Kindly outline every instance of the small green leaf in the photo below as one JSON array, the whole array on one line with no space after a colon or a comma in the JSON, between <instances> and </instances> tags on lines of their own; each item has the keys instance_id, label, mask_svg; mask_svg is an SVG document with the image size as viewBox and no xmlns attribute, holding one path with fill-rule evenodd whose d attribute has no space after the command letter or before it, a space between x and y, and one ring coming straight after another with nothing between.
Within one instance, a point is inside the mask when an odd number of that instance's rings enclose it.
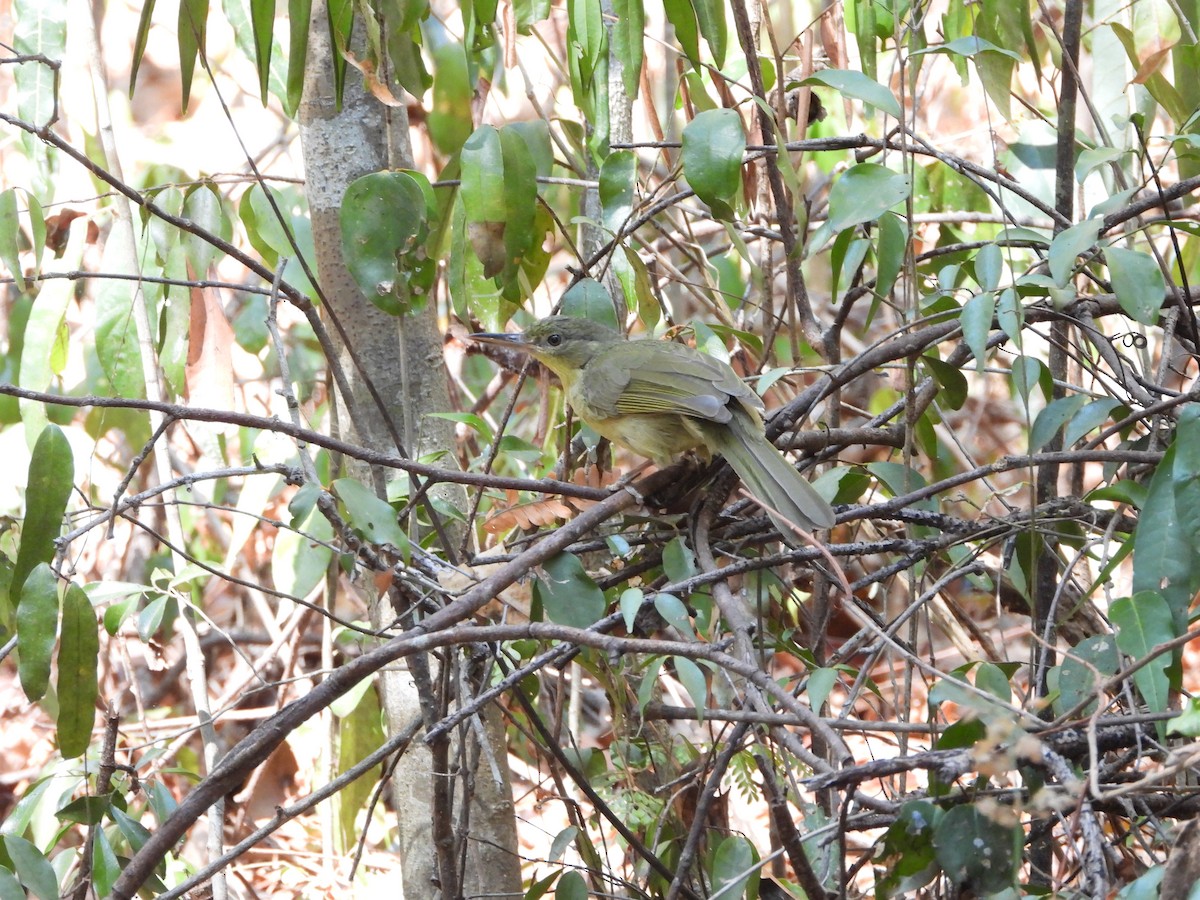
<instances>
[{"instance_id":1,"label":"small green leaf","mask_svg":"<svg viewBox=\"0 0 1200 900\"><path fill-rule=\"evenodd\" d=\"M915 56L928 53L945 53L970 58L982 53L996 53L1009 57L1017 62L1021 62L1021 57L1013 51L996 45L984 39L974 35L967 35L942 44L915 51L911 55Z\"/></svg>"},{"instance_id":2,"label":"small green leaf","mask_svg":"<svg viewBox=\"0 0 1200 900\"><path fill-rule=\"evenodd\" d=\"M599 282L590 278L582 278L562 295L560 314L568 316L588 319L606 325L614 330L618 327L616 314L612 300L606 288Z\"/></svg>"},{"instance_id":3,"label":"small green leaf","mask_svg":"<svg viewBox=\"0 0 1200 900\"><path fill-rule=\"evenodd\" d=\"M1190 697L1179 714L1167 722L1167 734L1178 734L1191 738L1200 737L1200 697Z\"/></svg>"},{"instance_id":4,"label":"small green leaf","mask_svg":"<svg viewBox=\"0 0 1200 900\"><path fill-rule=\"evenodd\" d=\"M663 550L663 570L672 583L681 583L696 575L699 571L694 554L681 537L674 537Z\"/></svg>"},{"instance_id":5,"label":"small green leaf","mask_svg":"<svg viewBox=\"0 0 1200 900\"><path fill-rule=\"evenodd\" d=\"M1101 219L1089 219L1072 226L1059 233L1052 241L1048 253L1048 261L1050 273L1058 286L1065 287L1070 279L1078 255L1087 251L1093 247L1103 223Z\"/></svg>"},{"instance_id":6,"label":"small green leaf","mask_svg":"<svg viewBox=\"0 0 1200 900\"><path fill-rule=\"evenodd\" d=\"M628 588L621 593L618 605L627 631L632 632L636 617L645 599L644 592L639 588Z\"/></svg>"},{"instance_id":7,"label":"small green leaf","mask_svg":"<svg viewBox=\"0 0 1200 900\"><path fill-rule=\"evenodd\" d=\"M1110 246L1105 252L1114 292L1123 311L1131 318L1144 325L1153 325L1158 319L1165 297L1166 288L1163 274L1155 260L1147 253Z\"/></svg>"},{"instance_id":8,"label":"small green leaf","mask_svg":"<svg viewBox=\"0 0 1200 900\"><path fill-rule=\"evenodd\" d=\"M19 653L19 674L22 687L29 701L36 702L43 697L48 686L51 669L51 658L57 634L59 611L59 595L57 577L47 563L39 563L24 581L16 614L17 646Z\"/></svg>"},{"instance_id":9,"label":"small green leaf","mask_svg":"<svg viewBox=\"0 0 1200 900\"><path fill-rule=\"evenodd\" d=\"M976 371L982 372L985 363L988 358L988 339L991 334L991 324L996 312L996 296L988 290L981 294L976 294L962 306L962 312L959 321L962 326L962 337L976 359Z\"/></svg>"},{"instance_id":10,"label":"small green leaf","mask_svg":"<svg viewBox=\"0 0 1200 900\"><path fill-rule=\"evenodd\" d=\"M705 709L707 705L707 683L702 670L692 659L675 655L673 659L677 676L691 699L700 721L702 722Z\"/></svg>"},{"instance_id":11,"label":"small green leaf","mask_svg":"<svg viewBox=\"0 0 1200 900\"><path fill-rule=\"evenodd\" d=\"M290 117L294 117L302 98L305 68L308 54L308 37L311 18L311 10L312 0L288 0L289 53L286 86L286 111Z\"/></svg>"},{"instance_id":12,"label":"small green leaf","mask_svg":"<svg viewBox=\"0 0 1200 900\"><path fill-rule=\"evenodd\" d=\"M335 481L331 487L333 492L344 505L349 523L365 540L377 544L389 544L406 553L409 546L409 540L398 524L396 512L388 503L377 496L368 488L356 479L347 477Z\"/></svg>"},{"instance_id":13,"label":"small green leaf","mask_svg":"<svg viewBox=\"0 0 1200 900\"><path fill-rule=\"evenodd\" d=\"M23 292L28 290L29 286L24 277L19 257L19 240L20 234L16 192L12 188L0 192L0 262L6 266L14 278L17 289Z\"/></svg>"},{"instance_id":14,"label":"small green leaf","mask_svg":"<svg viewBox=\"0 0 1200 900\"><path fill-rule=\"evenodd\" d=\"M1064 447L1071 447L1078 441L1091 432L1110 420L1115 410L1124 408L1120 401L1110 398L1103 398L1091 402L1081 409L1078 414L1073 417L1064 435Z\"/></svg>"},{"instance_id":15,"label":"small green leaf","mask_svg":"<svg viewBox=\"0 0 1200 900\"><path fill-rule=\"evenodd\" d=\"M1058 691L1055 707L1060 714L1074 708L1085 699L1093 698L1080 714L1084 716L1093 715L1097 707L1095 699L1098 687L1106 678L1116 673L1120 664L1117 643L1111 635L1096 635L1086 638L1065 654L1059 670Z\"/></svg>"},{"instance_id":16,"label":"small green leaf","mask_svg":"<svg viewBox=\"0 0 1200 900\"><path fill-rule=\"evenodd\" d=\"M347 266L365 297L382 310L393 315L402 315L419 302L426 276L431 275L437 263L428 257L425 246L429 234L430 202L423 185L410 173L399 171L373 173L355 180L347 188L339 214L343 252Z\"/></svg>"},{"instance_id":17,"label":"small green leaf","mask_svg":"<svg viewBox=\"0 0 1200 900\"><path fill-rule=\"evenodd\" d=\"M58 658L58 701L57 732L60 751L65 760L83 755L89 745L95 720L98 683L99 630L96 615L89 598L79 586L73 583L68 586L63 600L61 637Z\"/></svg>"},{"instance_id":18,"label":"small green leaf","mask_svg":"<svg viewBox=\"0 0 1200 900\"><path fill-rule=\"evenodd\" d=\"M605 227L616 235L632 214L637 166L637 156L631 151L622 150L611 153L604 161L600 169L599 184L599 195L603 213L602 220Z\"/></svg>"},{"instance_id":19,"label":"small green leaf","mask_svg":"<svg viewBox=\"0 0 1200 900\"><path fill-rule=\"evenodd\" d=\"M994 291L998 288L1003 264L1003 259L1001 249L998 244L990 243L980 249L975 259L975 269L976 277L981 287L987 291Z\"/></svg>"},{"instance_id":20,"label":"small green leaf","mask_svg":"<svg viewBox=\"0 0 1200 900\"><path fill-rule=\"evenodd\" d=\"M725 897L738 898L747 894L747 888L757 879L756 856L753 845L743 836L734 834L724 837L719 844L713 857L712 872L712 893ZM756 891L749 896L758 896Z\"/></svg>"},{"instance_id":21,"label":"small green leaf","mask_svg":"<svg viewBox=\"0 0 1200 900\"><path fill-rule=\"evenodd\" d=\"M685 178L698 197L712 209L714 216L727 220L733 217L732 202L741 190L741 170L746 144L745 134L740 116L732 109L718 109L700 113L685 127L682 137L681 161Z\"/></svg>"},{"instance_id":22,"label":"small green leaf","mask_svg":"<svg viewBox=\"0 0 1200 900\"><path fill-rule=\"evenodd\" d=\"M699 36L696 14L691 0L664 0L663 4L667 18L675 32L675 37L688 60L696 67L700 67Z\"/></svg>"},{"instance_id":23,"label":"small green leaf","mask_svg":"<svg viewBox=\"0 0 1200 900\"><path fill-rule=\"evenodd\" d=\"M992 894L1014 887L1020 856L1017 850L1020 838L1018 829L1003 825L986 815L972 804L950 808L935 826L933 840L937 860L948 878L956 885L969 885L973 892L982 895Z\"/></svg>"},{"instance_id":24,"label":"small green leaf","mask_svg":"<svg viewBox=\"0 0 1200 900\"><path fill-rule=\"evenodd\" d=\"M879 296L884 297L890 294L903 264L908 245L909 234L907 225L901 217L892 213L886 213L879 218L878 242L876 251L877 267L875 292Z\"/></svg>"},{"instance_id":25,"label":"small green leaf","mask_svg":"<svg viewBox=\"0 0 1200 900\"><path fill-rule=\"evenodd\" d=\"M968 383L966 377L959 368L931 355L925 355L921 359L941 388L945 404L952 409L960 409L966 401L968 394Z\"/></svg>"},{"instance_id":26,"label":"small green leaf","mask_svg":"<svg viewBox=\"0 0 1200 900\"><path fill-rule=\"evenodd\" d=\"M815 711L821 710L838 679L838 670L831 667L821 667L812 671L809 676L807 691L811 708Z\"/></svg>"},{"instance_id":27,"label":"small green leaf","mask_svg":"<svg viewBox=\"0 0 1200 900\"><path fill-rule=\"evenodd\" d=\"M177 33L182 87L182 111L187 111L195 64L198 55L206 52L206 31L209 8L209 0L180 0L178 11Z\"/></svg>"},{"instance_id":28,"label":"small green leaf","mask_svg":"<svg viewBox=\"0 0 1200 900\"><path fill-rule=\"evenodd\" d=\"M1131 597L1118 598L1110 605L1109 616L1117 628L1116 642L1119 649L1135 661L1143 661L1155 646L1170 640L1176 636L1170 607L1158 592L1148 590L1139 592ZM1167 672L1171 661L1171 654L1160 654L1133 674L1133 679L1151 712L1162 712L1169 708L1170 683Z\"/></svg>"},{"instance_id":29,"label":"small green leaf","mask_svg":"<svg viewBox=\"0 0 1200 900\"><path fill-rule=\"evenodd\" d=\"M621 61L624 92L630 100L638 98L644 52L645 6L643 0L613 0L612 7L615 21L612 26L612 54Z\"/></svg>"},{"instance_id":30,"label":"small green leaf","mask_svg":"<svg viewBox=\"0 0 1200 900\"><path fill-rule=\"evenodd\" d=\"M268 103L268 86L272 49L272 43L275 14L275 0L250 0L251 19L255 53L255 63L259 75L261 100L264 106Z\"/></svg>"},{"instance_id":31,"label":"small green leaf","mask_svg":"<svg viewBox=\"0 0 1200 900\"><path fill-rule=\"evenodd\" d=\"M700 32L708 44L715 64L719 68L724 66L728 39L724 0L692 0L692 2Z\"/></svg>"},{"instance_id":32,"label":"small green leaf","mask_svg":"<svg viewBox=\"0 0 1200 900\"><path fill-rule=\"evenodd\" d=\"M836 232L859 224L877 219L894 206L906 200L911 195L912 183L911 176L893 171L877 164L863 163L854 166L845 172L834 184L830 191L829 204L829 227Z\"/></svg>"},{"instance_id":33,"label":"small green leaf","mask_svg":"<svg viewBox=\"0 0 1200 900\"><path fill-rule=\"evenodd\" d=\"M560 553L542 566L545 577L538 577L534 583L535 595L541 602L548 618L557 624L580 628L587 628L599 620L604 613L606 605L604 594L587 573L577 557L569 553Z\"/></svg>"},{"instance_id":34,"label":"small green leaf","mask_svg":"<svg viewBox=\"0 0 1200 900\"><path fill-rule=\"evenodd\" d=\"M22 884L41 900L56 900L60 897L58 878L49 861L33 843L13 834L4 834L3 839L5 850L15 866L17 874Z\"/></svg>"},{"instance_id":35,"label":"small green leaf","mask_svg":"<svg viewBox=\"0 0 1200 900\"><path fill-rule=\"evenodd\" d=\"M803 79L802 85L820 84L833 88L845 97L851 97L875 107L896 118L900 118L902 113L900 105L893 92L864 73L853 70L827 69Z\"/></svg>"},{"instance_id":36,"label":"small green leaf","mask_svg":"<svg viewBox=\"0 0 1200 900\"><path fill-rule=\"evenodd\" d=\"M657 593L654 598L654 605L656 610L667 622L684 636L694 636L694 629L687 609L679 598L671 594L663 593Z\"/></svg>"},{"instance_id":37,"label":"small green leaf","mask_svg":"<svg viewBox=\"0 0 1200 900\"><path fill-rule=\"evenodd\" d=\"M1087 397L1078 393L1057 399L1048 404L1038 415L1030 431L1029 447L1030 453L1035 453L1047 445L1066 423L1086 402Z\"/></svg>"},{"instance_id":38,"label":"small green leaf","mask_svg":"<svg viewBox=\"0 0 1200 900\"><path fill-rule=\"evenodd\" d=\"M56 551L55 542L59 536L68 500L73 487L73 458L71 449L63 430L56 425L47 425L38 437L30 460L26 490L26 513L10 588L11 597L20 597L25 579L37 564L48 563L53 559Z\"/></svg>"}]
</instances>

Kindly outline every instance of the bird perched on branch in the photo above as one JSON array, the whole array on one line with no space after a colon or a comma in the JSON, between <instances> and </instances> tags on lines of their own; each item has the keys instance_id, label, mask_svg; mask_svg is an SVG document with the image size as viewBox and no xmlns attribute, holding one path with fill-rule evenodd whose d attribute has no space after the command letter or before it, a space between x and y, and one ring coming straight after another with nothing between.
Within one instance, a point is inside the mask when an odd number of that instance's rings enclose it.
<instances>
[{"instance_id":1,"label":"bird perched on branch","mask_svg":"<svg viewBox=\"0 0 1200 900\"><path fill-rule=\"evenodd\" d=\"M522 334L476 333L472 338L530 354L559 377L567 400L579 417L599 434L663 466L675 456L690 449L723 456L751 492L764 506L786 539L793 537L789 522L806 530L830 527L834 522L834 510L765 437L760 397L742 381L729 365L698 350L677 343L653 340L628 340L604 325L583 318L552 316L539 321Z\"/></svg>"}]
</instances>

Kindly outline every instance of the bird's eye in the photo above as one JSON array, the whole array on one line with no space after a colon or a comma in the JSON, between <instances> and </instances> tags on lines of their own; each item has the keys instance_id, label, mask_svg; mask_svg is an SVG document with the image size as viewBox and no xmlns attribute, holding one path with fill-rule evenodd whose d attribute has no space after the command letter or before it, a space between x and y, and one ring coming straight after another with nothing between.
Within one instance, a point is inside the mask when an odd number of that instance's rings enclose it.
<instances>
[{"instance_id":1,"label":"bird's eye","mask_svg":"<svg viewBox=\"0 0 1200 900\"><path fill-rule=\"evenodd\" d=\"M552 333L547 336L546 341L549 346L554 347L561 345L563 339L561 333Z\"/></svg>"}]
</instances>

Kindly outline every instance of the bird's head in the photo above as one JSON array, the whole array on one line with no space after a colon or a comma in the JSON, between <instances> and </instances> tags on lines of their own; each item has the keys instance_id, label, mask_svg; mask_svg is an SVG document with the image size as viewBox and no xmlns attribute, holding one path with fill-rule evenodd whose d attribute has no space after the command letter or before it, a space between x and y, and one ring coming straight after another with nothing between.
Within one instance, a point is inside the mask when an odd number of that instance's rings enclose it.
<instances>
[{"instance_id":1,"label":"bird's head","mask_svg":"<svg viewBox=\"0 0 1200 900\"><path fill-rule=\"evenodd\" d=\"M540 320L523 333L476 333L469 336L477 341L499 345L527 353L549 368L566 382L605 347L623 340L619 334L608 327L587 319L565 316L552 316Z\"/></svg>"}]
</instances>

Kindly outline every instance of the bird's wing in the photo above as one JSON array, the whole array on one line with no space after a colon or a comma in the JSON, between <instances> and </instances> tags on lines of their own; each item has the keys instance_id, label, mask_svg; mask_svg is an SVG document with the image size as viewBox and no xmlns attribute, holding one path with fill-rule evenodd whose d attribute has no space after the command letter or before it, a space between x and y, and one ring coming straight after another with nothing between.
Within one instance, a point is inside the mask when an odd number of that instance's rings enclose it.
<instances>
[{"instance_id":1,"label":"bird's wing","mask_svg":"<svg viewBox=\"0 0 1200 900\"><path fill-rule=\"evenodd\" d=\"M737 400L750 411L762 408L762 401L736 374L728 365L704 353L679 344L659 342L647 353L649 341L634 341L614 347L590 363L582 387L584 398L590 408L606 416L640 414L681 414L719 423L729 423L731 413L728 407L731 400Z\"/></svg>"}]
</instances>

